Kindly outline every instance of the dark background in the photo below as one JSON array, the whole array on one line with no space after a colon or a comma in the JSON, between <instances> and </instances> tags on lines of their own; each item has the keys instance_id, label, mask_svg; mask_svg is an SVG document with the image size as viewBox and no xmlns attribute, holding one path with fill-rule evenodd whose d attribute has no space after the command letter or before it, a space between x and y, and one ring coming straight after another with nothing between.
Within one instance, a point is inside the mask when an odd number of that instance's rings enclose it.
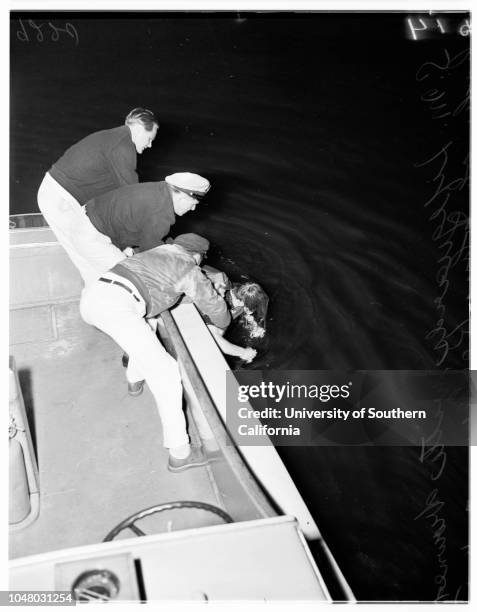
<instances>
[{"instance_id":1,"label":"dark background","mask_svg":"<svg viewBox=\"0 0 477 612\"><path fill-rule=\"evenodd\" d=\"M467 14L442 15L445 33L425 14L428 30L411 41L406 13L243 13L95 14L77 13L11 13L11 213L37 212L36 192L45 172L67 147L91 132L121 124L130 108L143 105L155 111L162 125L152 149L138 158L140 180L159 180L176 171L195 171L209 178L213 187L206 202L180 220L171 232L194 231L208 237L214 246L209 260L237 280L248 276L261 283L271 297L266 339L255 343L259 351L253 369L456 369L468 367L468 183L466 179L468 136L469 38L457 33ZM461 599L467 597L467 448L444 448L446 467L437 479L433 452L422 458L418 448L331 447L283 448L278 449L358 599L401 600Z\"/></svg>"}]
</instances>

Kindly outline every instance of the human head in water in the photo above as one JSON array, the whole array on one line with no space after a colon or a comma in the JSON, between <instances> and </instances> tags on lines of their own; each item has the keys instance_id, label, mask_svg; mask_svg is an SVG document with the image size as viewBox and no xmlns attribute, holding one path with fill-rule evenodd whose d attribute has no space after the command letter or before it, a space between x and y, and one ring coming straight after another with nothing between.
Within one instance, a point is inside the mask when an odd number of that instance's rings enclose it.
<instances>
[{"instance_id":1,"label":"human head in water","mask_svg":"<svg viewBox=\"0 0 477 612\"><path fill-rule=\"evenodd\" d=\"M266 325L266 319L268 307L268 297L263 289L258 283L249 282L243 283L234 283L230 290L230 297L234 307L243 307L245 316L252 317L258 326L264 330Z\"/></svg>"}]
</instances>

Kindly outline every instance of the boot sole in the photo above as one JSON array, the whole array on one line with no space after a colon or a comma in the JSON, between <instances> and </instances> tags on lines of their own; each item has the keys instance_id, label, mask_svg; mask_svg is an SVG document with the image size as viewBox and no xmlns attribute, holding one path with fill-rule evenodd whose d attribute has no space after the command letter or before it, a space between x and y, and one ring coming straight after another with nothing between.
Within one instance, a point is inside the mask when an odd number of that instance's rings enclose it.
<instances>
[{"instance_id":1,"label":"boot sole","mask_svg":"<svg viewBox=\"0 0 477 612\"><path fill-rule=\"evenodd\" d=\"M171 466L168 462L167 466L169 471L173 473L181 472L190 469L207 465L210 462L206 459L203 459L205 460L196 463L188 464L178 467Z\"/></svg>"}]
</instances>

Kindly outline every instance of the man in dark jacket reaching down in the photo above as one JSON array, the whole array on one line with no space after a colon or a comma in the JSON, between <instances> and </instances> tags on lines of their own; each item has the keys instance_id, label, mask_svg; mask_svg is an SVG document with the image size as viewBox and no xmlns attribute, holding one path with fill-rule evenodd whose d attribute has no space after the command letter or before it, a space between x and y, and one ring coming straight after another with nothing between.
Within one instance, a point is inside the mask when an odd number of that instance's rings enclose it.
<instances>
[{"instance_id":1,"label":"man in dark jacket reaching down","mask_svg":"<svg viewBox=\"0 0 477 612\"><path fill-rule=\"evenodd\" d=\"M199 201L206 195L210 188L210 184L208 180L194 173L182 172L165 177L165 181L140 183L124 186L96 197L86 203L86 210L89 220L98 231L109 237L112 243L123 252L128 247L136 247L139 253L157 247L169 233L171 227L175 222L175 215L181 216L190 211L195 209Z\"/></svg>"}]
</instances>

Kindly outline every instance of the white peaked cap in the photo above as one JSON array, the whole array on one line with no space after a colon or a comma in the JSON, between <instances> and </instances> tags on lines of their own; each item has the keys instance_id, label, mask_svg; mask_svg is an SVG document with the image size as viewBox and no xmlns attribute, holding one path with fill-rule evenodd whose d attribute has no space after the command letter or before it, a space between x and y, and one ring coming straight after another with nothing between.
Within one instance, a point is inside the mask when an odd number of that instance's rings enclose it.
<instances>
[{"instance_id":1,"label":"white peaked cap","mask_svg":"<svg viewBox=\"0 0 477 612\"><path fill-rule=\"evenodd\" d=\"M206 179L197 174L186 172L182 172L180 173L176 173L165 177L165 181L169 184L187 193L193 194L204 195L210 190L210 182Z\"/></svg>"}]
</instances>

